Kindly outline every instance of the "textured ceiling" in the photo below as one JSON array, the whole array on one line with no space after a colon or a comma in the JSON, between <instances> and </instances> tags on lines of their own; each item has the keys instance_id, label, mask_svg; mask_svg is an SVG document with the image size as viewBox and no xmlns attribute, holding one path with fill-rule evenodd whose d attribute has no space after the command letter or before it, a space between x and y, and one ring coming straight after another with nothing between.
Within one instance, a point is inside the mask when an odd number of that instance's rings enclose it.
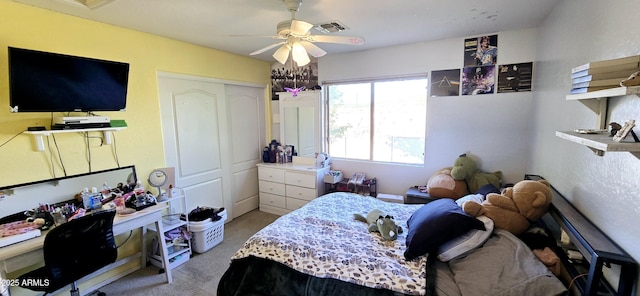
<instances>
[{"instance_id":1,"label":"textured ceiling","mask_svg":"<svg viewBox=\"0 0 640 296\"><path fill-rule=\"evenodd\" d=\"M427 0L379 1L363 0L340 1L336 0L304 0L295 18L314 24L338 20L350 29L332 35L357 36L365 38L365 44L357 46L320 43L316 44L330 54L344 52L357 51L403 44L459 37L470 37L502 31L536 27L548 14L559 0L486 0L482 1L462 0L439 1ZM234 37L229 35L251 35L272 36L276 34L276 24L281 21L292 18L282 0L117 0L91 10L70 0L13 0L18 2L88 19L180 40L247 56L252 52L277 42L273 39L262 37ZM255 57L272 62L275 48ZM312 34L323 34L313 29Z\"/></svg>"}]
</instances>

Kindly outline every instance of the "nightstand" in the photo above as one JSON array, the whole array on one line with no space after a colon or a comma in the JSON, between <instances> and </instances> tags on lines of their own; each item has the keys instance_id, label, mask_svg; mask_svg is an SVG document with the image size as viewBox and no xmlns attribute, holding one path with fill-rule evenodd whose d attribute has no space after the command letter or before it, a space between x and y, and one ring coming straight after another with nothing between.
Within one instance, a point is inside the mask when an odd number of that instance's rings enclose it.
<instances>
[{"instance_id":1,"label":"nightstand","mask_svg":"<svg viewBox=\"0 0 640 296\"><path fill-rule=\"evenodd\" d=\"M436 199L432 198L429 194L425 192L421 192L418 188L414 187L410 187L412 188L409 188L405 195L405 204L426 204Z\"/></svg>"}]
</instances>

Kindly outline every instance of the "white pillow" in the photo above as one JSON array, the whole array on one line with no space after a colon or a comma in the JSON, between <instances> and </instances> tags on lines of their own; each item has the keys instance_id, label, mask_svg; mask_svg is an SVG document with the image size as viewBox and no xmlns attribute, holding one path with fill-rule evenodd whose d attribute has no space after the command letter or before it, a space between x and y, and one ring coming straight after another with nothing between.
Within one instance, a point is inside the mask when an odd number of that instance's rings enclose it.
<instances>
[{"instance_id":1,"label":"white pillow","mask_svg":"<svg viewBox=\"0 0 640 296\"><path fill-rule=\"evenodd\" d=\"M438 250L438 254L437 258L441 261L445 262L465 255L470 251L480 246L485 243L491 234L494 228L494 224L492 220L483 215L475 218L483 222L486 230L482 230L472 229L465 233L441 245Z\"/></svg>"},{"instance_id":2,"label":"white pillow","mask_svg":"<svg viewBox=\"0 0 640 296\"><path fill-rule=\"evenodd\" d=\"M481 194L470 194L456 200L456 202L461 208L465 208L463 206L465 202L470 201L474 201L480 204L484 201L485 197Z\"/></svg>"}]
</instances>

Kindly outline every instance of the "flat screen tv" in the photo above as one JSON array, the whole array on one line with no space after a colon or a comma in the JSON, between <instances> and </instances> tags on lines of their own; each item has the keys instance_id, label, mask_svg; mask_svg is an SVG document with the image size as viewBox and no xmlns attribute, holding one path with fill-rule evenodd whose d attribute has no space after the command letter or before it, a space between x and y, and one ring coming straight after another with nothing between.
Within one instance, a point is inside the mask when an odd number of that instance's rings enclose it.
<instances>
[{"instance_id":1,"label":"flat screen tv","mask_svg":"<svg viewBox=\"0 0 640 296\"><path fill-rule=\"evenodd\" d=\"M110 61L46 52L8 47L10 105L12 112L75 112L112 111L124 111L126 106L129 64L120 62Z\"/></svg>"}]
</instances>

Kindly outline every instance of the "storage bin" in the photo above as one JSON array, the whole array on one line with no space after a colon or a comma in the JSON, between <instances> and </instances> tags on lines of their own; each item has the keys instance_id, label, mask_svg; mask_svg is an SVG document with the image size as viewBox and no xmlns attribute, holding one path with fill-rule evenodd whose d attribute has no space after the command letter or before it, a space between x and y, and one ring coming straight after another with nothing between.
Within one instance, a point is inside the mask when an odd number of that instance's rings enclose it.
<instances>
[{"instance_id":1,"label":"storage bin","mask_svg":"<svg viewBox=\"0 0 640 296\"><path fill-rule=\"evenodd\" d=\"M343 175L342 175L341 171L331 171L327 173L326 172L323 178L324 183L333 184L335 184L339 182L343 179Z\"/></svg>"},{"instance_id":2,"label":"storage bin","mask_svg":"<svg viewBox=\"0 0 640 296\"><path fill-rule=\"evenodd\" d=\"M223 241L224 229L224 223L227 218L226 210L221 211L218 215L223 218L213 222L210 218L202 221L197 221L189 222L189 229L192 233L192 247L195 252L199 253L203 253L209 250Z\"/></svg>"}]
</instances>

